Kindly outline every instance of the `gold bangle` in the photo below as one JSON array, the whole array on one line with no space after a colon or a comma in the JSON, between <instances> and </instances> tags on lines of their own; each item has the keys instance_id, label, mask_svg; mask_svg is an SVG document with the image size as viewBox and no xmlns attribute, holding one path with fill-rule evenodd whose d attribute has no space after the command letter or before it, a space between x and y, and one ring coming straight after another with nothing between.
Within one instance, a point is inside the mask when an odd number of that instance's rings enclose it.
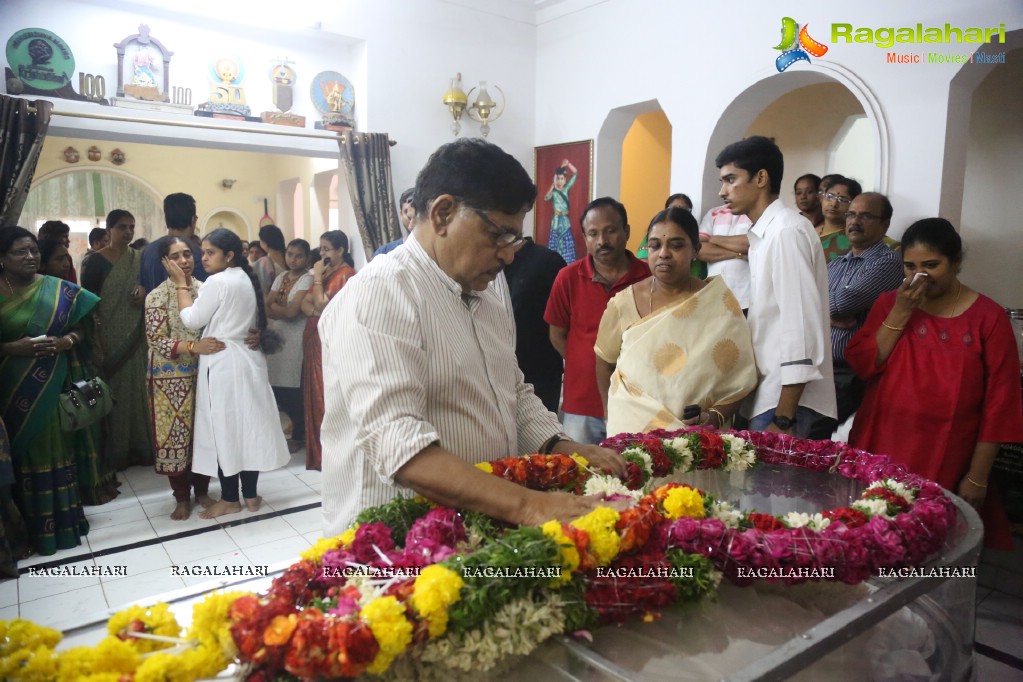
<instances>
[{"instance_id":1,"label":"gold bangle","mask_svg":"<svg viewBox=\"0 0 1023 682\"><path fill-rule=\"evenodd\" d=\"M194 341L188 341L186 346L188 354L194 354Z\"/></svg>"},{"instance_id":2,"label":"gold bangle","mask_svg":"<svg viewBox=\"0 0 1023 682\"><path fill-rule=\"evenodd\" d=\"M966 480L975 486L982 489L985 489L989 486L986 484L981 484L975 481L967 475Z\"/></svg>"},{"instance_id":3,"label":"gold bangle","mask_svg":"<svg viewBox=\"0 0 1023 682\"><path fill-rule=\"evenodd\" d=\"M181 290L189 290L190 292L190 288L189 286L185 286L181 285L183 286L176 286L176 289Z\"/></svg>"},{"instance_id":4,"label":"gold bangle","mask_svg":"<svg viewBox=\"0 0 1023 682\"><path fill-rule=\"evenodd\" d=\"M882 326L893 331L902 331L906 328L904 327L897 327L890 325L883 321L881 322Z\"/></svg>"},{"instance_id":5,"label":"gold bangle","mask_svg":"<svg viewBox=\"0 0 1023 682\"><path fill-rule=\"evenodd\" d=\"M712 407L707 409L707 412L713 414L717 415L719 419L719 427L724 425L726 421L725 415L720 411Z\"/></svg>"},{"instance_id":6,"label":"gold bangle","mask_svg":"<svg viewBox=\"0 0 1023 682\"><path fill-rule=\"evenodd\" d=\"M313 283L313 285L319 284L322 285L322 280L314 280Z\"/></svg>"}]
</instances>

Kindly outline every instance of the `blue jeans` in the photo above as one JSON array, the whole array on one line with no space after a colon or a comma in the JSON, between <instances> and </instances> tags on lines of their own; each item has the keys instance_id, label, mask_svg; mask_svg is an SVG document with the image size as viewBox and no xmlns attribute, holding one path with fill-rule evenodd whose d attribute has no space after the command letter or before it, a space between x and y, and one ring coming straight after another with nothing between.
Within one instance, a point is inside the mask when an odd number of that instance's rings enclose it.
<instances>
[{"instance_id":1,"label":"blue jeans","mask_svg":"<svg viewBox=\"0 0 1023 682\"><path fill-rule=\"evenodd\" d=\"M805 406L798 406L795 417L795 423L793 431L794 435L803 438L808 438L813 426L818 420L823 418L823 415ZM749 419L749 431L765 431L770 424L776 410L772 409Z\"/></svg>"},{"instance_id":2,"label":"blue jeans","mask_svg":"<svg viewBox=\"0 0 1023 682\"><path fill-rule=\"evenodd\" d=\"M604 419L590 416L564 413L562 422L565 434L574 441L584 444L597 444L606 438L606 424Z\"/></svg>"}]
</instances>

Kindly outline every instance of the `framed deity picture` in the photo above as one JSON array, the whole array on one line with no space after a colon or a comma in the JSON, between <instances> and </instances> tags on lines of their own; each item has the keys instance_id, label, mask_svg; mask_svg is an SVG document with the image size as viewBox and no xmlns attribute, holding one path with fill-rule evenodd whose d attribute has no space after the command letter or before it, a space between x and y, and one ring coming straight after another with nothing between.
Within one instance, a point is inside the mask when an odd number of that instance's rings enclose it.
<instances>
[{"instance_id":1,"label":"framed deity picture","mask_svg":"<svg viewBox=\"0 0 1023 682\"><path fill-rule=\"evenodd\" d=\"M582 258L586 252L580 225L582 211L592 198L593 188L593 140L581 141L535 147L534 152L534 177L538 192L534 213L534 241L557 252L569 263Z\"/></svg>"}]
</instances>

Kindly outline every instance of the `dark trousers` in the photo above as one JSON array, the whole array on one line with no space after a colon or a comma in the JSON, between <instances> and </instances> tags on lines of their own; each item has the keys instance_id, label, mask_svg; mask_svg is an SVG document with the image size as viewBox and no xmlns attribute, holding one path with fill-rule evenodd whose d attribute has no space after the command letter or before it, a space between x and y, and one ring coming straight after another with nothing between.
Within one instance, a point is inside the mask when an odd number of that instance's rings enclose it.
<instances>
[{"instance_id":1,"label":"dark trousers","mask_svg":"<svg viewBox=\"0 0 1023 682\"><path fill-rule=\"evenodd\" d=\"M303 394L303 388L280 387L274 386L272 389L278 409L286 413L292 419L293 429L291 439L300 442L305 440L305 414Z\"/></svg>"},{"instance_id":2,"label":"dark trousers","mask_svg":"<svg viewBox=\"0 0 1023 682\"><path fill-rule=\"evenodd\" d=\"M834 380L836 392L837 414L837 419L822 417L813 424L808 438L819 440L829 439L837 427L844 422L857 411L863 399L865 388L865 382L856 375L849 366L836 364L834 368Z\"/></svg>"},{"instance_id":3,"label":"dark trousers","mask_svg":"<svg viewBox=\"0 0 1023 682\"><path fill-rule=\"evenodd\" d=\"M240 477L242 495L247 499L253 499L257 497L257 484L259 471L242 471L238 474L231 476L225 476L218 465L218 475L221 486L221 500L228 502L237 503L239 500L239 479Z\"/></svg>"},{"instance_id":4,"label":"dark trousers","mask_svg":"<svg viewBox=\"0 0 1023 682\"><path fill-rule=\"evenodd\" d=\"M190 471L187 471L168 476L176 501L181 502L188 502L193 488L196 498L208 494L210 480L209 476L194 473Z\"/></svg>"}]
</instances>

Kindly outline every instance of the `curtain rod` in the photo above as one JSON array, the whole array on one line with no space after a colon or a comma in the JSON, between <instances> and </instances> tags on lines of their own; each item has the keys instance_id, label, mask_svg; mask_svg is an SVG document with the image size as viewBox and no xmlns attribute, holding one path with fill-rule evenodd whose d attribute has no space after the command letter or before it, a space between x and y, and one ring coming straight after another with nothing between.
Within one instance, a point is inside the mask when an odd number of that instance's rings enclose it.
<instances>
[{"instance_id":1,"label":"curtain rod","mask_svg":"<svg viewBox=\"0 0 1023 682\"><path fill-rule=\"evenodd\" d=\"M175 121L90 113L65 111L53 109L50 116L61 116L111 121L118 122L152 124L223 131L289 136L325 140L336 140L343 132L331 132L325 131L321 133L292 131L287 129L275 130L250 129L237 126L225 126L193 121ZM36 113L36 107L29 105L28 109L30 113ZM392 139L388 139L389 146L394 146L398 143Z\"/></svg>"}]
</instances>

